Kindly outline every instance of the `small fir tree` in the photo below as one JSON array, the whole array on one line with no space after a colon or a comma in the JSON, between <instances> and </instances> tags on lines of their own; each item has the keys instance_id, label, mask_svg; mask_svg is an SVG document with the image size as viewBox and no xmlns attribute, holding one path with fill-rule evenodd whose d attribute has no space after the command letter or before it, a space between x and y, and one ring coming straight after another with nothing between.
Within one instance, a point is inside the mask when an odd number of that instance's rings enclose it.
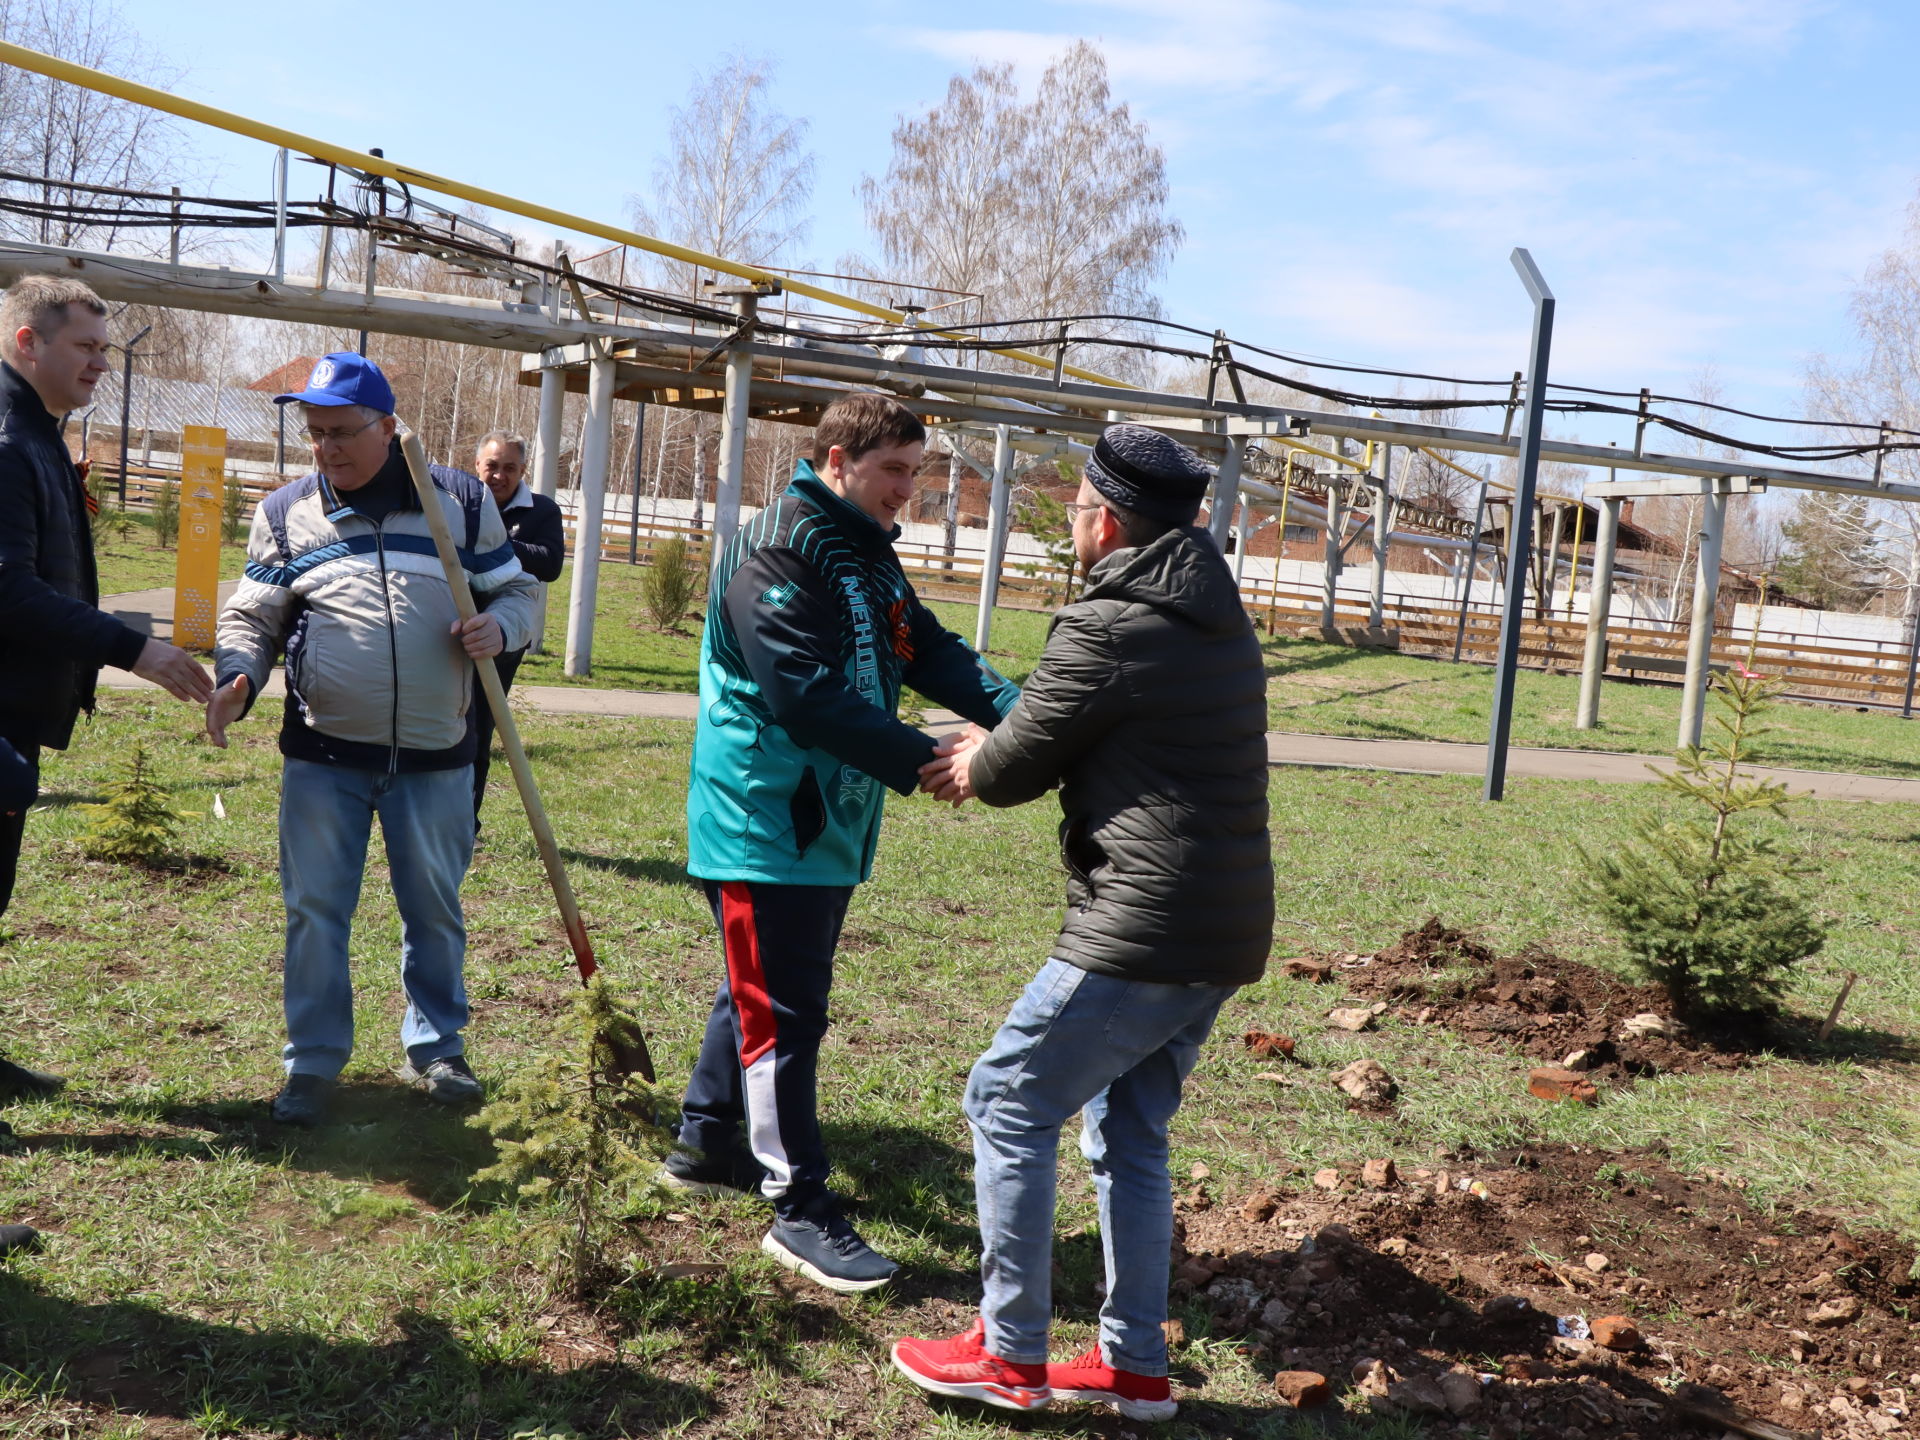
<instances>
[{"instance_id":1,"label":"small fir tree","mask_svg":"<svg viewBox=\"0 0 1920 1440\"><path fill-rule=\"evenodd\" d=\"M1705 817L1678 821L1644 821L1635 826L1635 842L1610 855L1588 855L1580 896L1616 931L1640 973L1666 988L1678 1013L1693 1016L1771 1011L1786 988L1791 967L1823 948L1825 927L1791 882L1810 870L1778 849L1770 838L1735 824L1736 817L1762 811L1781 816L1790 799L1783 784L1740 774L1764 728L1753 723L1779 689L1779 683L1742 667L1713 680L1713 692L1722 712L1711 717L1715 733L1706 745L1680 750L1675 771L1655 771L1666 788L1698 804Z\"/></svg>"},{"instance_id":2,"label":"small fir tree","mask_svg":"<svg viewBox=\"0 0 1920 1440\"><path fill-rule=\"evenodd\" d=\"M653 626L660 631L675 631L692 608L700 593L703 578L693 553L683 538L677 536L669 539L653 550L650 564L641 574L642 603Z\"/></svg>"},{"instance_id":3,"label":"small fir tree","mask_svg":"<svg viewBox=\"0 0 1920 1440\"><path fill-rule=\"evenodd\" d=\"M154 777L146 748L137 745L122 766L120 775L103 786L105 801L80 807L93 817L83 838L83 852L93 859L125 864L154 865L166 854L182 822L196 813L174 810L167 789Z\"/></svg>"},{"instance_id":4,"label":"small fir tree","mask_svg":"<svg viewBox=\"0 0 1920 1440\"><path fill-rule=\"evenodd\" d=\"M607 1267L607 1245L617 1205L650 1182L656 1160L671 1146L667 1133L655 1123L650 1063L639 1021L615 997L603 975L597 975L575 1000L569 1016L567 1042L534 1068L507 1080L497 1099L468 1122L493 1134L498 1160L473 1176L477 1182L501 1181L529 1200L557 1199L565 1218L554 1222L564 1232L560 1278L575 1298L585 1298Z\"/></svg>"},{"instance_id":5,"label":"small fir tree","mask_svg":"<svg viewBox=\"0 0 1920 1440\"><path fill-rule=\"evenodd\" d=\"M161 486L152 508L152 522L156 543L162 548L172 548L178 536L180 520L179 485L177 481L169 479Z\"/></svg>"},{"instance_id":6,"label":"small fir tree","mask_svg":"<svg viewBox=\"0 0 1920 1440\"><path fill-rule=\"evenodd\" d=\"M1078 559L1073 537L1073 525L1066 505L1044 492L1035 491L1022 507L1021 524L1041 545L1046 557L1046 565L1030 562L1020 566L1028 576L1037 576L1044 570L1064 575L1064 603L1071 603L1077 576ZM1061 596L1060 588L1050 579L1048 586L1048 600ZM1070 477L1071 472L1062 466L1062 475Z\"/></svg>"},{"instance_id":7,"label":"small fir tree","mask_svg":"<svg viewBox=\"0 0 1920 1440\"><path fill-rule=\"evenodd\" d=\"M241 476L236 472L229 472L225 478L222 499L222 543L235 544L240 538L241 524L247 502L247 495Z\"/></svg>"}]
</instances>

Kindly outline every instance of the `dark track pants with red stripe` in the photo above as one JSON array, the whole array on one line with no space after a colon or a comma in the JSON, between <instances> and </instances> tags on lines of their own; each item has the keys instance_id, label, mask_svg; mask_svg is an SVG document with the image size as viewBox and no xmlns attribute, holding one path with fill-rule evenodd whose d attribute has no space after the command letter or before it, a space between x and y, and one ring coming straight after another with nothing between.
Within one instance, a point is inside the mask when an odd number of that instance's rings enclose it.
<instances>
[{"instance_id":1,"label":"dark track pants with red stripe","mask_svg":"<svg viewBox=\"0 0 1920 1440\"><path fill-rule=\"evenodd\" d=\"M769 1175L762 1189L781 1214L802 1210L825 1190L829 1167L817 1119L816 1082L818 1050L827 1028L834 955L853 887L703 881L722 936L726 967L682 1106L681 1144L714 1155L724 1155L741 1136Z\"/></svg>"}]
</instances>

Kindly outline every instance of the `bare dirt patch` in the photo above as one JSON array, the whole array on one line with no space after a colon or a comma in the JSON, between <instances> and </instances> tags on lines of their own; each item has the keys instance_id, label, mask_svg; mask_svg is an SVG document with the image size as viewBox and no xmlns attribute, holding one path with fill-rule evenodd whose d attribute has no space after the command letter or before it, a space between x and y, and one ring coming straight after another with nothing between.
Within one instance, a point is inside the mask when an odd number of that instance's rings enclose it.
<instances>
[{"instance_id":1,"label":"bare dirt patch","mask_svg":"<svg viewBox=\"0 0 1920 1440\"><path fill-rule=\"evenodd\" d=\"M1434 917L1375 955L1330 956L1332 979L1360 997L1389 1004L1390 1012L1409 1023L1442 1025L1474 1043L1557 1063L1582 1051L1581 1068L1608 1079L1741 1068L1753 1050L1771 1042L1763 1028L1729 1023L1709 1032L1688 1027L1676 1018L1664 988L1637 984L1533 945L1509 956L1500 956L1471 932L1450 928Z\"/></svg>"},{"instance_id":2,"label":"bare dirt patch","mask_svg":"<svg viewBox=\"0 0 1920 1440\"><path fill-rule=\"evenodd\" d=\"M1702 1421L1688 1404L1758 1416L1791 1431L1838 1439L1913 1432L1909 1405L1920 1392L1920 1343L1910 1316L1920 1301L1914 1246L1884 1233L1847 1233L1831 1216L1810 1212L1758 1214L1733 1187L1677 1174L1657 1152L1613 1155L1568 1147L1540 1147L1495 1157L1452 1157L1370 1189L1344 1174L1337 1188L1183 1200L1174 1292L1212 1313L1215 1328L1246 1339L1265 1368L1323 1373L1337 1392L1358 1390L1374 1408L1471 1426L1497 1440L1550 1433L1564 1439L1724 1435L1726 1420ZM1616 1351L1587 1338L1615 1315L1631 1321L1642 1341Z\"/></svg>"}]
</instances>

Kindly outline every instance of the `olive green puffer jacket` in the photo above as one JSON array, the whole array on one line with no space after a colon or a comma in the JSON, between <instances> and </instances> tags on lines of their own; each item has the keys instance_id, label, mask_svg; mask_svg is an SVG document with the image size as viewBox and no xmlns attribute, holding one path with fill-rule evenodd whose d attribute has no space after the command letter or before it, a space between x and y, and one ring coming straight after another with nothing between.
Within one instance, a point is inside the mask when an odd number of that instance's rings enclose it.
<instances>
[{"instance_id":1,"label":"olive green puffer jacket","mask_svg":"<svg viewBox=\"0 0 1920 1440\"><path fill-rule=\"evenodd\" d=\"M1261 650L1223 558L1207 532L1189 526L1100 560L1084 597L1055 616L1043 656L1016 706L975 755L971 773L975 794L989 806L1019 805L1060 784L1068 908L1054 956L1090 971L1161 983L1244 984L1262 975L1271 944L1275 888L1268 830L1265 686Z\"/></svg>"}]
</instances>

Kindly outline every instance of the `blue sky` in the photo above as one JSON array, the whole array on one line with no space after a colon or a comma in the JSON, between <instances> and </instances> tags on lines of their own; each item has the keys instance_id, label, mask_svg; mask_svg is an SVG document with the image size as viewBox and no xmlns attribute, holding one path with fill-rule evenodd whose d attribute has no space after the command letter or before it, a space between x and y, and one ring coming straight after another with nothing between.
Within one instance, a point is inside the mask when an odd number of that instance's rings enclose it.
<instances>
[{"instance_id":1,"label":"blue sky","mask_svg":"<svg viewBox=\"0 0 1920 1440\"><path fill-rule=\"evenodd\" d=\"M961 9L849 0L804 10L743 0L720 8L585 0L552 10L479 0L458 7L404 3L318 22L310 10L217 0L123 0L128 19L185 72L176 89L201 100L547 204L618 221L648 181L672 105L695 73L737 47L777 60L776 104L809 120L819 171L807 256L823 261L867 245L854 186L885 167L894 119L938 100L949 75L977 59L1013 60L1029 76L1076 36L1103 44L1116 89L1167 149L1175 212L1189 237L1160 287L1170 316L1304 354L1472 376L1502 376L1523 364L1529 310L1507 254L1527 245L1561 300L1555 378L1608 387L1683 390L1710 368L1730 404L1796 410L1807 357L1850 349L1849 291L1873 258L1897 241L1920 176L1919 7L1910 0L1212 0L984 0ZM266 193L266 149L201 137L228 191Z\"/></svg>"}]
</instances>

